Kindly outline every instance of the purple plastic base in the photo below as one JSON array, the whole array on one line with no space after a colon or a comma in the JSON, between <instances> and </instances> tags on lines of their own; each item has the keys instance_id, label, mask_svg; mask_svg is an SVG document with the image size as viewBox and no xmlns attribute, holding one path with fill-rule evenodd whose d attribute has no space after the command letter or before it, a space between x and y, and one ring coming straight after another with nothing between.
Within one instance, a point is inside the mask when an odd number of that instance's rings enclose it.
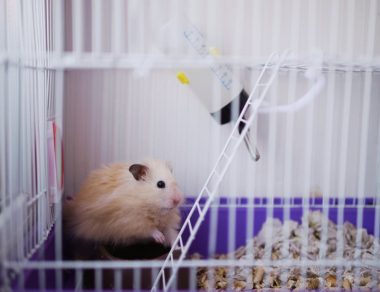
<instances>
[{"instance_id":1,"label":"purple plastic base","mask_svg":"<svg viewBox=\"0 0 380 292\"><path fill-rule=\"evenodd\" d=\"M216 240L217 244L215 253L226 253L228 250L228 240L229 236L235 236L235 241L234 246L238 247L245 244L251 238L247 238L247 218L248 212L253 212L254 216L253 229L253 236L257 235L267 218L272 217L284 221L284 210L289 210L289 219L296 221L300 223L303 215L303 205L308 202L297 198L288 203L282 199L275 199L270 203L273 207L273 213L269 215L268 199L257 199L247 207L247 199L237 199L238 207L234 208L230 208L231 201L223 198L219 202L216 213L217 221L217 225ZM358 204L364 205L363 212L363 226L369 234L374 234L375 206L375 201L372 199L365 199L360 202L356 199L346 199L341 202L335 199L330 199L328 203L328 218L337 224L338 219L338 215L343 216L343 222L347 221L357 226ZM210 239L210 217L213 211L210 209L199 229L189 252L197 252L201 254L206 258L210 256L208 253L208 243ZM309 200L309 210L319 210L323 213L323 200L320 198ZM235 226L229 226L229 218L235 215ZM184 208L183 213L183 218L188 214L189 210ZM194 224L197 218L194 216L191 221ZM189 234L187 231L184 238L188 238ZM337 206L344 206L343 208Z\"/></svg>"},{"instance_id":2,"label":"purple plastic base","mask_svg":"<svg viewBox=\"0 0 380 292\"><path fill-rule=\"evenodd\" d=\"M208 244L210 240L210 214L216 215L217 220L216 229L217 227L216 238L217 245L214 253L225 253L228 249L228 239L230 235L235 237L234 247L238 247L245 244L250 238L247 238L247 214L253 210L254 217L253 228L253 235L256 235L260 230L262 225L269 216L284 220L284 210L289 210L290 219L300 222L303 214L303 208L305 204L309 205L309 210L319 210L323 211L323 200L319 198L306 201L299 199L293 199L289 201L282 199L275 199L269 203L267 199L256 199L248 205L247 199L238 199L234 200L223 198L218 200L218 204L210 209L201 225L189 251L189 254L197 252L207 258L209 249ZM368 233L374 234L374 225L376 200L372 199L366 199L359 201L355 199L345 199L340 201L336 199L329 199L328 204L328 214L329 219L336 223L339 214L343 216L343 222L348 221L357 226L358 209L358 205L363 206L363 228L367 229ZM39 251L32 257L31 261L48 260L54 260L54 253L55 239L53 230L45 244L43 249ZM39 291L39 272L35 271L25 271L24 275L25 279L24 285L25 289ZM75 287L74 271L63 272L63 289L72 291ZM54 290L56 286L56 275L54 270L47 270L45 274L45 288ZM195 199L187 199L189 204L181 209L182 218L186 218ZM229 226L229 220L230 216L235 216L235 226ZM16 280L13 286L15 290L19 290L18 281ZM273 206L273 214L269 214L268 205ZM195 223L197 216L191 218L192 223ZM237 202L236 207L230 209L231 204L235 205ZM188 233L185 232L184 237L188 239Z\"/></svg>"}]
</instances>

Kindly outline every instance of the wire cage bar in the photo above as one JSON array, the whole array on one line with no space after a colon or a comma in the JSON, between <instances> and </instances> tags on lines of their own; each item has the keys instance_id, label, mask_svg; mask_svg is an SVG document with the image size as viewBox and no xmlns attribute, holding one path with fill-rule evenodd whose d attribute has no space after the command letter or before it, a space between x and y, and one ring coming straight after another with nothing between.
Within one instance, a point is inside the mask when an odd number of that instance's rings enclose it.
<instances>
[{"instance_id":1,"label":"wire cage bar","mask_svg":"<svg viewBox=\"0 0 380 292\"><path fill-rule=\"evenodd\" d=\"M276 0L229 1L119 0L106 1L94 0L0 0L0 288L6 290L162 290L296 288L365 288L380 289L380 60L380 6L377 0L354 1ZM62 206L69 197L74 197L89 172L113 161L135 161L146 157L156 157L171 161L177 181L186 197L181 210L182 224L173 246L150 258L132 260L113 255L101 247L94 258L86 258L79 244L73 246L66 235ZM222 107L229 105L229 116L223 120Z\"/></svg>"}]
</instances>

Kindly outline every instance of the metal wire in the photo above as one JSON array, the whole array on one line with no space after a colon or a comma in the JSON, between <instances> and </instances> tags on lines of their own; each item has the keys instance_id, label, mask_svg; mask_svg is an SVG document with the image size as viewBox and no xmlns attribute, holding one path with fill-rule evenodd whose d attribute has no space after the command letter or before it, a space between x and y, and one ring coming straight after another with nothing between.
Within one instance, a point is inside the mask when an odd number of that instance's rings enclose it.
<instances>
[{"instance_id":1,"label":"metal wire","mask_svg":"<svg viewBox=\"0 0 380 292\"><path fill-rule=\"evenodd\" d=\"M199 267L207 268L210 288L219 283L215 272L221 266L229 267L228 287L233 289L236 267L251 267L254 260L253 246L247 248L248 260L235 259L242 229L245 246L261 230L257 228L257 208L265 208L265 219L276 217L280 208L282 222L294 219L294 208L302 209L303 216L308 216L315 207L328 217L332 210L337 210L336 222L341 227L347 219L347 211L355 213L354 223L356 230L354 260L344 258L345 240L338 230L337 259L327 261L328 220L322 221L317 265L321 267L337 266L338 285L342 285L344 268L352 265L356 280L365 266L373 267L372 280L376 277L380 258L375 256L380 246L374 246L374 259L359 261L365 228L369 226L375 238L380 235L380 100L379 1L338 1L291 0L287 3L271 0L242 1L233 5L228 1L194 1L183 3L171 0L150 1L50 0L0 0L0 284L7 288L28 289L30 269L38 272L38 289L60 289L65 287L64 270L72 270L76 289L86 289L86 269L95 271L94 288L102 291L109 269L115 270L114 287L121 290L125 284L122 273L133 268L133 287L137 290L147 283L142 282L146 268L156 270L150 276L152 282L162 276L164 289L181 287L180 279L158 271L169 264L176 269L189 268L189 289L197 288ZM148 156L172 160L176 177L187 196L195 196L207 176L211 184L203 188L205 199L193 199L192 218L182 218L190 238L180 236L176 241L183 255L192 250L189 243L194 240L200 244L195 232L208 223L207 241L202 243L209 258L204 260L175 259L169 256L169 261L66 261L63 252L64 244L62 214L63 182L68 196L74 195L87 173L104 163L142 159ZM249 139L259 145L262 160L252 165L243 149L232 149L237 157L220 156L232 166L230 171L214 168L215 177L209 173L233 126L215 123L192 90L193 81L186 85L177 83L175 76L178 72L196 72L200 76L211 67L230 65L233 91L243 88L251 92L258 75L265 68L271 73L277 64L264 64L272 52L292 50L278 69L278 76L261 107L257 120L251 126ZM169 21L179 28L186 17L208 42L206 49L221 55L216 58L195 56L174 31L162 36L160 29ZM267 267L300 267L304 276L315 263L305 257L310 244L308 223L304 220L301 250L302 261L272 260L271 246L276 235L272 225L266 234L266 249L261 264ZM219 105L224 90L216 83L207 88L212 106ZM52 260L48 259L48 238L55 238ZM206 199L218 195L226 196L227 205L218 200L212 204ZM65 182L62 171L62 137L65 143ZM281 251L288 254L289 240L285 236ZM217 260L211 257L225 251L227 259ZM49 269L55 274L54 287L50 287ZM220 242L220 230L225 230L226 242ZM367 211L373 212L374 222L368 222ZM295 197L304 198L301 205L295 204ZM284 224L283 234L289 233L289 225ZM371 206L365 201L368 197L375 199ZM246 214L242 226L239 212ZM356 198L351 204L346 197ZM9 275L18 272L18 278Z\"/></svg>"}]
</instances>

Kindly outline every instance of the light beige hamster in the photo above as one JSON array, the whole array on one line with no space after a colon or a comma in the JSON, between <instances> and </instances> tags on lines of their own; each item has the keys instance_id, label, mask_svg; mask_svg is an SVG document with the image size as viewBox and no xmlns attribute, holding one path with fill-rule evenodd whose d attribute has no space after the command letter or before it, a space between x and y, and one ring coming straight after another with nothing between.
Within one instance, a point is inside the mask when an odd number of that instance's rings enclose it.
<instances>
[{"instance_id":1,"label":"light beige hamster","mask_svg":"<svg viewBox=\"0 0 380 292\"><path fill-rule=\"evenodd\" d=\"M118 163L103 167L92 172L86 180L79 191L72 200L67 201L64 205L64 219L67 230L77 238L101 243L130 244L154 238L156 242L167 245L172 245L177 235L180 222L180 215L178 206L183 202L183 195L178 186L168 163L160 160L149 160L141 164L130 164Z\"/></svg>"}]
</instances>

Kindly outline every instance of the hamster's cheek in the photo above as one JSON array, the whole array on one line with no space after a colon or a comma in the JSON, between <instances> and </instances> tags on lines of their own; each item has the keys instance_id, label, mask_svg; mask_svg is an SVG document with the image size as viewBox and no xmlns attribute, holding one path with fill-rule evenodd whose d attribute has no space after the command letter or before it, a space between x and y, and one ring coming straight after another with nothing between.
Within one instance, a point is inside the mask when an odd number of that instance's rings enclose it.
<instances>
[{"instance_id":1,"label":"hamster's cheek","mask_svg":"<svg viewBox=\"0 0 380 292\"><path fill-rule=\"evenodd\" d=\"M172 208L172 204L170 200L167 198L166 198L162 200L161 204L162 208L167 209L168 209Z\"/></svg>"},{"instance_id":2,"label":"hamster's cheek","mask_svg":"<svg viewBox=\"0 0 380 292\"><path fill-rule=\"evenodd\" d=\"M161 201L162 208L169 209L173 208L174 207L176 206L173 203L173 201L170 195L168 194L164 194L160 197L162 198Z\"/></svg>"}]
</instances>

